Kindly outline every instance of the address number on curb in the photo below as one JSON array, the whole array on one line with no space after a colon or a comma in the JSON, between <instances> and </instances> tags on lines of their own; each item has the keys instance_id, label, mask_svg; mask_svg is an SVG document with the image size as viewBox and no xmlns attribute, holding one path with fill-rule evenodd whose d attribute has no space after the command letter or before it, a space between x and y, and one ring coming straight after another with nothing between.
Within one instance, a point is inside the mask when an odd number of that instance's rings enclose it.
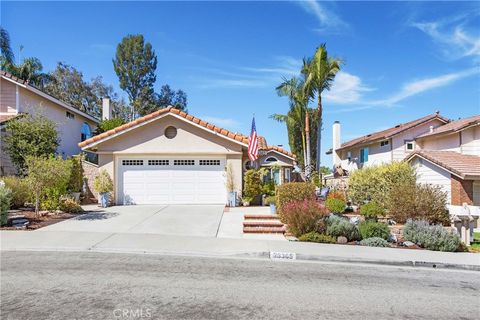
<instances>
[{"instance_id":1,"label":"address number on curb","mask_svg":"<svg viewBox=\"0 0 480 320\"><path fill-rule=\"evenodd\" d=\"M296 260L296 253L284 252L270 252L270 259L273 260Z\"/></svg>"}]
</instances>

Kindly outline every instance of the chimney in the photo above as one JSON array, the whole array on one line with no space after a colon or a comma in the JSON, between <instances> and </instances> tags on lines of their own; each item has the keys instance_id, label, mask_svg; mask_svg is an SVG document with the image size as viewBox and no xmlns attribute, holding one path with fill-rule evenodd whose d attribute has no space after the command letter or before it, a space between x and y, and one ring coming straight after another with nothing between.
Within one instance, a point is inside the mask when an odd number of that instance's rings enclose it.
<instances>
[{"instance_id":1,"label":"chimney","mask_svg":"<svg viewBox=\"0 0 480 320\"><path fill-rule=\"evenodd\" d=\"M110 120L112 117L112 111L111 107L110 100L109 98L102 98L102 120Z\"/></svg>"},{"instance_id":2,"label":"chimney","mask_svg":"<svg viewBox=\"0 0 480 320\"><path fill-rule=\"evenodd\" d=\"M341 126L339 121L335 121L333 125L333 136L332 134L333 139L332 150L333 162L334 166L340 165L341 160L339 156L336 151L341 145Z\"/></svg>"}]
</instances>

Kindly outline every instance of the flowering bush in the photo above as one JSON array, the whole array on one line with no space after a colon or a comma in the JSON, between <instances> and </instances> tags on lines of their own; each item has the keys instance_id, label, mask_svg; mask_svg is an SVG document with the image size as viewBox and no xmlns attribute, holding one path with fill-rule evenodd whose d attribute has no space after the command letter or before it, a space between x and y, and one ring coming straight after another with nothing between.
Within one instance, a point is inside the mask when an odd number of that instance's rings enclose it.
<instances>
[{"instance_id":1,"label":"flowering bush","mask_svg":"<svg viewBox=\"0 0 480 320\"><path fill-rule=\"evenodd\" d=\"M276 193L277 200L276 202L278 214L281 220L284 212L283 208L287 203L295 201L310 200L315 201L315 185L311 183L285 183L278 186Z\"/></svg>"},{"instance_id":2,"label":"flowering bush","mask_svg":"<svg viewBox=\"0 0 480 320\"><path fill-rule=\"evenodd\" d=\"M301 201L293 201L286 204L283 207L282 221L287 225L288 229L294 236L298 237L304 234L314 231L321 233L325 232L325 226L324 219L327 214L326 210L318 204L315 200L306 199Z\"/></svg>"},{"instance_id":3,"label":"flowering bush","mask_svg":"<svg viewBox=\"0 0 480 320\"><path fill-rule=\"evenodd\" d=\"M10 208L10 206L12 198L12 192L1 180L0 185L0 225L3 225L2 226L6 224L8 220L8 211Z\"/></svg>"}]
</instances>

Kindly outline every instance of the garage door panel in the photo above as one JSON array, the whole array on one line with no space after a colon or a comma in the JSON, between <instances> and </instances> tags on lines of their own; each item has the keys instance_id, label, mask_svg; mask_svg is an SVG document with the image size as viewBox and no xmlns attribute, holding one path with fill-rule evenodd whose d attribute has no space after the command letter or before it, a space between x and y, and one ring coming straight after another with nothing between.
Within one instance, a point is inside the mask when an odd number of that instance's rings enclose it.
<instances>
[{"instance_id":1,"label":"garage door panel","mask_svg":"<svg viewBox=\"0 0 480 320\"><path fill-rule=\"evenodd\" d=\"M144 165L122 165L122 161L119 162L119 174L122 178L119 189L121 201L125 204L224 204L226 200L225 180L224 175L225 159L216 160L209 162L214 165L198 165L201 163L205 164L205 161L200 162L199 159L195 159L194 165L173 165L175 159L183 159L181 158L170 158L170 165L155 166L146 164L153 162L148 158L140 158L136 160L143 160ZM183 158L191 163L192 158ZM129 161L127 163L133 163Z\"/></svg>"}]
</instances>

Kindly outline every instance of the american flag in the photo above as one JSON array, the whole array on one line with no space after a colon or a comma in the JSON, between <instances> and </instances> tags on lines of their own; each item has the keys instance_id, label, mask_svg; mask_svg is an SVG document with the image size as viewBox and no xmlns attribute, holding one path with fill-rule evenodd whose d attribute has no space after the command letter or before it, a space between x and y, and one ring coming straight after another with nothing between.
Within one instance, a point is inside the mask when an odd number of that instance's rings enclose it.
<instances>
[{"instance_id":1,"label":"american flag","mask_svg":"<svg viewBox=\"0 0 480 320\"><path fill-rule=\"evenodd\" d=\"M251 161L254 161L258 159L258 146L257 135L254 116L252 122L251 135L250 133L248 148L248 155Z\"/></svg>"}]
</instances>

